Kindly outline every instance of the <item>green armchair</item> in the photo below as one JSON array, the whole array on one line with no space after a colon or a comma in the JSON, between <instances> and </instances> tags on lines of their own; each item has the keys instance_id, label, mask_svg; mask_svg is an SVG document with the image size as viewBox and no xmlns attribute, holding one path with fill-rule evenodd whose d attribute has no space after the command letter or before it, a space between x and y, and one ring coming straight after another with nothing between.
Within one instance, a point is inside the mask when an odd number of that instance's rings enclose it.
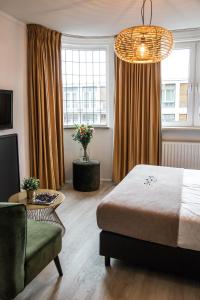
<instances>
[{"instance_id":1,"label":"green armchair","mask_svg":"<svg viewBox=\"0 0 200 300\"><path fill-rule=\"evenodd\" d=\"M59 252L61 251L62 241L61 228L56 225L47 223L39 222L31 220L27 220L26 211L26 207L22 204L0 203L0 300L8 300L12 299L25 288L26 285L35 277L54 259L59 275L62 276L62 271L58 257Z\"/></svg>"}]
</instances>

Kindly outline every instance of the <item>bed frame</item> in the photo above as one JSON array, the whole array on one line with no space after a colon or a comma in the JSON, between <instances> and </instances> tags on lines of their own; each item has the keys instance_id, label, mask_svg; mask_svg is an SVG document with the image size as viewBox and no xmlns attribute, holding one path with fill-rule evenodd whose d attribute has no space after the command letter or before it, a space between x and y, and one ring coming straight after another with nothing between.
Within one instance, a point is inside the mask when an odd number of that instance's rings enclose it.
<instances>
[{"instance_id":1,"label":"bed frame","mask_svg":"<svg viewBox=\"0 0 200 300\"><path fill-rule=\"evenodd\" d=\"M101 231L100 236L100 255L105 256L105 266L110 266L110 258L113 258L125 261L130 262L141 267L149 268L157 270L165 271L192 277L199 277L200 271L200 252L196 251L162 245L151 242L144 241L132 238L114 233L106 231Z\"/></svg>"}]
</instances>

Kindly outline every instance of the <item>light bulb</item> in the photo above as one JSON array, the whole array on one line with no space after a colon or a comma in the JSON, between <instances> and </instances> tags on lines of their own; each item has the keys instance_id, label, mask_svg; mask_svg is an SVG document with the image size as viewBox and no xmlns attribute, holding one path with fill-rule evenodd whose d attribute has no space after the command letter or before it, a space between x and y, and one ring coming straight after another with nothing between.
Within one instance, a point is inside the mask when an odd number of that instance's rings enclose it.
<instances>
[{"instance_id":1,"label":"light bulb","mask_svg":"<svg viewBox=\"0 0 200 300\"><path fill-rule=\"evenodd\" d=\"M143 38L145 37L141 38L141 42L138 46L136 50L136 55L139 60L148 60L149 58L149 51L148 47L145 42L145 38Z\"/></svg>"},{"instance_id":2,"label":"light bulb","mask_svg":"<svg viewBox=\"0 0 200 300\"><path fill-rule=\"evenodd\" d=\"M143 57L144 57L147 52L148 51L146 46L145 43L142 43L139 48L140 56Z\"/></svg>"}]
</instances>

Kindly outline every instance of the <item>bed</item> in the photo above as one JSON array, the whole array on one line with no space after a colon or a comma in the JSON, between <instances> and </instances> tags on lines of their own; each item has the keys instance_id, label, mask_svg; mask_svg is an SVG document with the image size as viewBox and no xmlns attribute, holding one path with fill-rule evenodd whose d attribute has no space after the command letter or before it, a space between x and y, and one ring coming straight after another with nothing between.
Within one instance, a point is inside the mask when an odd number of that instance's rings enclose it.
<instances>
[{"instance_id":1,"label":"bed","mask_svg":"<svg viewBox=\"0 0 200 300\"><path fill-rule=\"evenodd\" d=\"M105 256L105 262L106 266L110 266L110 258L114 258L127 261L131 261L135 264L156 269L162 269L184 274L198 275L200 263L200 170L189 170L177 168L162 167L146 165L138 165L125 177L123 181L114 188L103 200L97 209L97 224L101 230L100 237L100 255Z\"/></svg>"}]
</instances>

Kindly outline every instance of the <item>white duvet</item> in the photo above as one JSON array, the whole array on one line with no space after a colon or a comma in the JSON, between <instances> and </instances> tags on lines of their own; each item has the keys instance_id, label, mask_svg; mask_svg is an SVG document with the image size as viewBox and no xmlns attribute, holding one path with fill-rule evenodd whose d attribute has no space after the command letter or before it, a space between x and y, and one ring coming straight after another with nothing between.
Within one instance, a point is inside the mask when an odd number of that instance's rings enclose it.
<instances>
[{"instance_id":1,"label":"white duvet","mask_svg":"<svg viewBox=\"0 0 200 300\"><path fill-rule=\"evenodd\" d=\"M180 208L179 230L178 239L178 246L182 248L191 249L200 251L200 170L188 170L184 169L183 179L182 196L182 200Z\"/></svg>"}]
</instances>

